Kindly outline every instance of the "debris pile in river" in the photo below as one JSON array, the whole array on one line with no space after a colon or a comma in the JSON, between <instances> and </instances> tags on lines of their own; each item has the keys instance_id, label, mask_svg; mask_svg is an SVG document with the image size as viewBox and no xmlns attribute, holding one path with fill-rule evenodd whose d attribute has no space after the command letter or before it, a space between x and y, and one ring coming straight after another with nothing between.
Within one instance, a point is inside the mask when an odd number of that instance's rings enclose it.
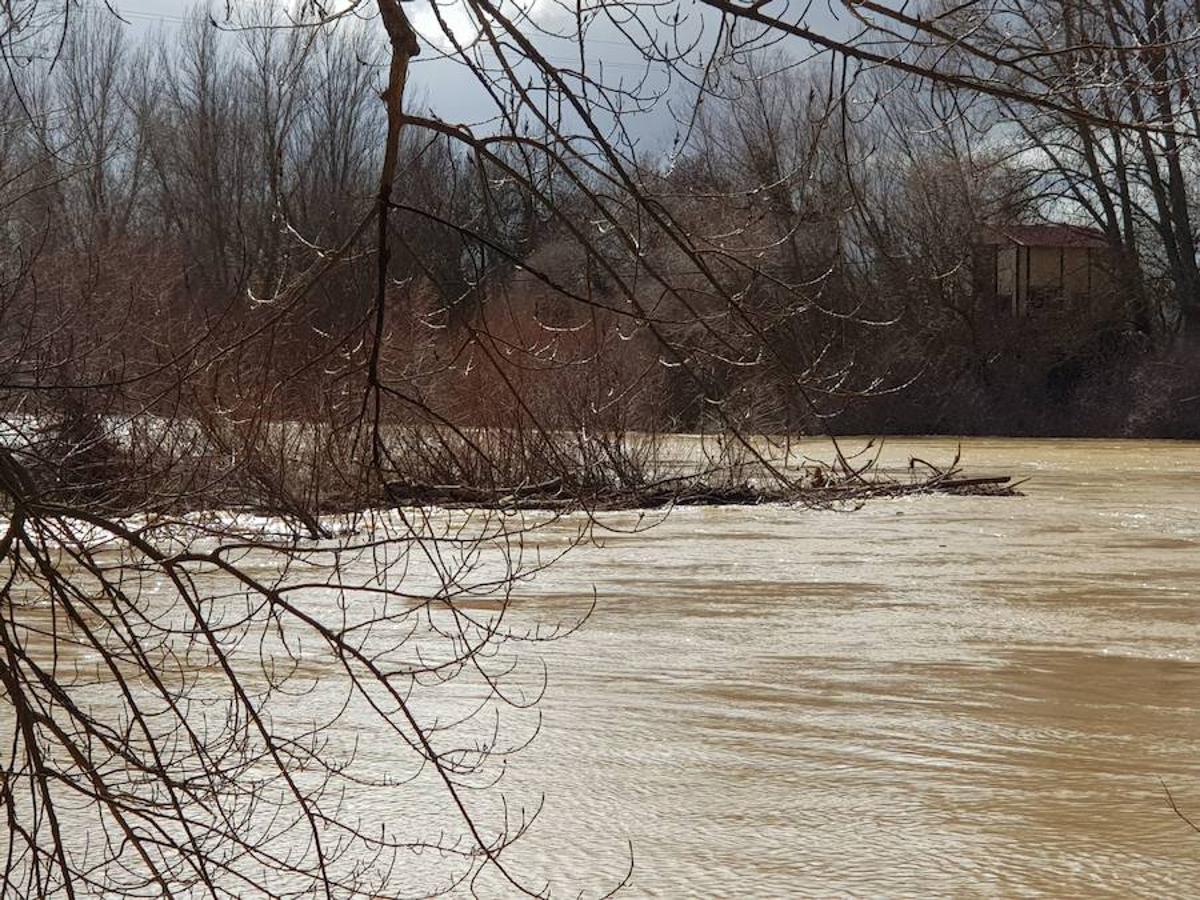
<instances>
[{"instance_id":1,"label":"debris pile in river","mask_svg":"<svg viewBox=\"0 0 1200 900\"><path fill-rule=\"evenodd\" d=\"M386 484L388 500L396 506L435 506L457 508L592 510L655 509L676 506L717 506L792 503L808 505L855 503L867 500L927 494L1018 496L1017 484L1008 476L965 477L954 469L933 471L928 477L903 480L859 472L833 478L826 469L808 471L806 475L792 480L780 477L732 482L712 473L678 476L634 486L598 483L590 479L554 478L539 483L502 487L486 487L456 484L442 485L395 481Z\"/></svg>"}]
</instances>

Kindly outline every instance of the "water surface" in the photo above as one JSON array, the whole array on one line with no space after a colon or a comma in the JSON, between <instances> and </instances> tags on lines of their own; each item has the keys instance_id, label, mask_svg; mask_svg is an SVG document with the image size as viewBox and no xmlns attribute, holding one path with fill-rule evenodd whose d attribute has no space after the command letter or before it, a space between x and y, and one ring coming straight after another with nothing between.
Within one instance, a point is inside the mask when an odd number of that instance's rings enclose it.
<instances>
[{"instance_id":1,"label":"water surface","mask_svg":"<svg viewBox=\"0 0 1200 900\"><path fill-rule=\"evenodd\" d=\"M1022 498L932 496L874 501L855 512L772 506L679 509L657 528L632 534L636 513L609 515L601 546L582 546L515 593L512 615L569 620L596 589L598 603L592 619L571 639L522 649L526 659L543 652L550 676L539 739L511 759L504 781L513 822L544 795L543 815L505 858L531 884L549 883L556 896L598 896L622 878L632 844L634 864L627 897L1186 896L1200 884L1200 838L1166 804L1164 786L1200 822L1200 445L1163 442L972 440L963 445L969 471L1029 477ZM353 755L368 780L348 786L342 812L369 833L381 825L430 838L462 828L440 787L420 781L421 768L353 692L341 666L306 647L297 694L273 697L275 725L308 730L321 715L333 722L320 736L324 755ZM885 443L881 464L903 471L909 455L946 463L956 452L951 440L907 440ZM453 705L474 706L469 678L412 700L421 715L453 718ZM397 873L407 887L435 884L445 861L428 852ZM304 608L319 617L342 616L338 591L316 588L303 595ZM111 720L116 696L100 677L81 695ZM580 522L565 518L538 536L546 549L569 544ZM380 558L320 576L372 584ZM93 839L84 809L66 827L75 851ZM196 690L226 696L225 681L195 663ZM252 683L271 650L248 640L245 676ZM485 819L497 810L494 792L470 795ZM475 883L481 896L508 896L493 878ZM371 594L346 603L349 615L368 615ZM160 577L144 588L169 603L169 587ZM497 606L487 595L461 599L483 611ZM405 562L395 577L419 577ZM50 615L35 603L23 616ZM372 641L402 641L385 630Z\"/></svg>"},{"instance_id":2,"label":"water surface","mask_svg":"<svg viewBox=\"0 0 1200 900\"><path fill-rule=\"evenodd\" d=\"M853 513L770 507L678 510L662 527L575 553L554 575L556 591L598 585L602 603L584 631L550 652L551 682L543 736L518 764L515 778L546 791L545 815L516 856L562 886L594 886L621 869L631 839L635 862L630 896L1183 896L1200 885L1200 839L1165 804L1164 781L1185 810L1200 814L1200 445L1164 442L972 440L963 449L972 472L1000 471L1030 477L1025 498L927 497L875 502ZM885 445L884 463L901 464L909 454L947 461L954 442L904 440Z\"/></svg>"}]
</instances>

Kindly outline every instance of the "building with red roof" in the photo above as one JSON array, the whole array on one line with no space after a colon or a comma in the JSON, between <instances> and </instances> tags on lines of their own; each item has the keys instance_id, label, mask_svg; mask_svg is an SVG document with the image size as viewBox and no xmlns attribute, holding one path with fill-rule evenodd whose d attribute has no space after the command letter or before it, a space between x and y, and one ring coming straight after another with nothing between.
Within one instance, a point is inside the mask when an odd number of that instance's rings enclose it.
<instances>
[{"instance_id":1,"label":"building with red roof","mask_svg":"<svg viewBox=\"0 0 1200 900\"><path fill-rule=\"evenodd\" d=\"M1052 308L1059 310L1095 310L1098 296L1111 296L1115 256L1112 246L1103 232L1093 228L1064 224L1037 224L1033 225L994 225L983 228L976 245L975 272L977 288L998 313L1014 316L1028 316Z\"/></svg>"}]
</instances>

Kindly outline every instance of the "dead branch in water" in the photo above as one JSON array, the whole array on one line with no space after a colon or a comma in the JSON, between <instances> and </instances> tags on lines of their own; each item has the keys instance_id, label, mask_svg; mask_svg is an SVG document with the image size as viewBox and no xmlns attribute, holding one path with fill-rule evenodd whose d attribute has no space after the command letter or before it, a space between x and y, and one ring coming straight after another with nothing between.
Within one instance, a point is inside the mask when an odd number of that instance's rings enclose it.
<instances>
[{"instance_id":1,"label":"dead branch in water","mask_svg":"<svg viewBox=\"0 0 1200 900\"><path fill-rule=\"evenodd\" d=\"M637 488L572 486L561 478L541 484L491 489L469 485L443 485L389 482L386 487L388 501L397 506L436 506L450 508L481 508L566 511L576 509L607 511L630 509L656 509L678 506L721 506L779 504L823 506L916 495L937 494L1008 497L1021 496L1010 476L975 477L939 476L916 482L847 478L835 483L758 485L748 482L733 484L716 484L702 476L684 476Z\"/></svg>"}]
</instances>

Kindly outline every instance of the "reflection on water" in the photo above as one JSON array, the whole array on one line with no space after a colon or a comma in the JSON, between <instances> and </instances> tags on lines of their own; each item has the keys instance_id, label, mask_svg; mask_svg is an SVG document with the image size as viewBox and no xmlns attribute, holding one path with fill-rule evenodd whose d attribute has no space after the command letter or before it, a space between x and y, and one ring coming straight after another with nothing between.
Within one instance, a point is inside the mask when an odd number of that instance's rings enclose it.
<instances>
[{"instance_id":1,"label":"reflection on water","mask_svg":"<svg viewBox=\"0 0 1200 900\"><path fill-rule=\"evenodd\" d=\"M597 583L603 602L584 632L553 650L544 736L518 764L517 779L545 791L549 809L517 857L565 887L621 871L628 838L634 845L633 896L1185 895L1200 882L1200 839L1168 810L1160 778L1184 808L1200 812L1200 447L1176 443L976 440L963 449L972 469L1032 476L1023 499L932 497L876 502L853 514L772 507L678 511L659 529L576 554L554 574L555 591ZM953 456L954 442L929 440L885 446L885 462L901 463L909 451L930 460Z\"/></svg>"}]
</instances>

